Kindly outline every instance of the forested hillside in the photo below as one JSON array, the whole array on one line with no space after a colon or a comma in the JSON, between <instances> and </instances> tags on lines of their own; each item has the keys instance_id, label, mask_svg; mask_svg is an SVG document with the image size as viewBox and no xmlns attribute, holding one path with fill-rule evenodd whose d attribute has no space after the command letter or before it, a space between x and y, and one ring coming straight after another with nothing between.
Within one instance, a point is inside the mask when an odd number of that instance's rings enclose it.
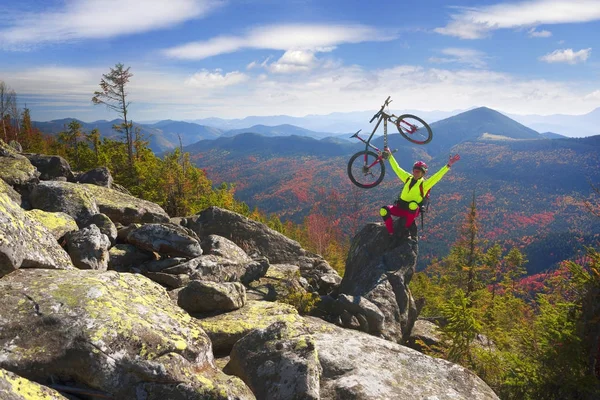
<instances>
[{"instance_id":1,"label":"forested hillside","mask_svg":"<svg viewBox=\"0 0 600 400\"><path fill-rule=\"evenodd\" d=\"M600 183L600 156L599 137L579 139L543 139L535 132L492 110L481 108L432 124L434 138L430 145L420 146L411 144L395 133L389 137L390 147L398 150L395 157L403 168L410 170L412 163L419 159L426 161L432 174L443 165L450 153L460 153L462 159L434 189L430 214L425 217L422 232L420 268L446 253L454 239L457 225L474 192L481 215L482 234L486 240L519 246L529 257L528 271L532 274L546 269L565 259L576 256L584 244L593 244L599 241L600 223L587 214L584 202L595 195L589 183ZM346 172L346 165L350 155L365 146L358 143L340 143L295 137L268 138L253 134L243 134L233 138L203 141L186 148L195 164L204 169L217 182L235 182L237 197L252 206L300 223L310 215L318 214L333 221L338 221L348 239L363 222L379 221L378 210L380 206L393 203L401 186L389 166L384 183L368 191L351 185ZM459 126L471 127L467 133L453 135L452 129ZM380 148L383 144L380 136L373 142ZM442 143L432 150L433 144Z\"/></svg>"}]
</instances>

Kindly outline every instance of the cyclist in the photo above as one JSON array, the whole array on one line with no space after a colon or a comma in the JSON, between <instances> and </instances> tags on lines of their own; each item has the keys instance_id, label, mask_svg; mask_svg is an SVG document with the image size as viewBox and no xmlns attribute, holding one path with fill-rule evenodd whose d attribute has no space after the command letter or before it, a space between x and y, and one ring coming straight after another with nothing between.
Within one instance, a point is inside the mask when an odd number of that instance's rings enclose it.
<instances>
[{"instance_id":1,"label":"cyclist","mask_svg":"<svg viewBox=\"0 0 600 400\"><path fill-rule=\"evenodd\" d=\"M401 168L388 149L385 149L382 157L388 159L392 168L402 182L404 182L404 186L396 202L392 205L383 206L380 210L380 214L390 235L394 235L393 221L391 216L401 217L405 219L405 225L403 230L399 236L403 236L416 238L417 228L414 222L420 211L420 206L429 191L449 170L452 165L461 158L458 154L451 156L447 164L436 173L426 180L424 176L427 172L428 167L424 161L417 161L413 166L412 175Z\"/></svg>"}]
</instances>

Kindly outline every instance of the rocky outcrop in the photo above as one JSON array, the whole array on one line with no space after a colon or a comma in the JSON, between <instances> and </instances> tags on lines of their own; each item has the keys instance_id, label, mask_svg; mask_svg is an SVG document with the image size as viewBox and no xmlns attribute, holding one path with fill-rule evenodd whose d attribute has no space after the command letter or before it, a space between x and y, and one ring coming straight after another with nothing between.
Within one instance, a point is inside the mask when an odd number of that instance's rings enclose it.
<instances>
[{"instance_id":1,"label":"rocky outcrop","mask_svg":"<svg viewBox=\"0 0 600 400\"><path fill-rule=\"evenodd\" d=\"M70 269L74 268L69 256L60 246L52 234L41 224L31 218L16 204L4 194L0 193L0 277L20 268Z\"/></svg>"},{"instance_id":2,"label":"rocky outcrop","mask_svg":"<svg viewBox=\"0 0 600 400\"><path fill-rule=\"evenodd\" d=\"M252 394L238 378L225 375L215 367L210 341L198 323L182 310L175 306L161 287L140 275L90 271L46 271L36 270L19 270L0 280L0 303L4 306L0 323L0 367L35 381L45 381L50 375L62 381L75 381L87 387L104 391L117 398L126 399L146 398L159 399L158 393L172 399L226 399L231 398L254 399Z\"/></svg>"},{"instance_id":3,"label":"rocky outcrop","mask_svg":"<svg viewBox=\"0 0 600 400\"><path fill-rule=\"evenodd\" d=\"M389 236L381 224L369 224L354 238L343 280L320 255L305 251L299 244L257 222L214 206L195 216L170 219L160 206L102 186L57 180L38 183L35 169L30 180L13 181L22 198L8 185L0 184L0 381L0 398L6 380L24 385L28 380L56 388L68 398L167 399L351 399L426 398L450 399L497 398L483 382L460 366L429 358L393 342L404 343L413 326L416 310L408 285L414 271L417 243ZM0 144L0 157L24 160L14 150L6 149ZM314 314L322 319L301 316L320 299ZM3 379L3 369L23 378ZM218 368L213 355L223 356ZM19 204L34 209L25 213ZM69 222L56 224L60 216Z\"/></svg>"},{"instance_id":4,"label":"rocky outcrop","mask_svg":"<svg viewBox=\"0 0 600 400\"><path fill-rule=\"evenodd\" d=\"M353 238L346 264L345 274L338 288L340 296L334 299L330 298L323 301L322 307L330 315L328 319L346 327L355 329L358 325L360 330L403 344L408 338L417 316L416 305L408 287L415 270L418 247L416 241L389 235L383 224L368 224Z\"/></svg>"}]
</instances>

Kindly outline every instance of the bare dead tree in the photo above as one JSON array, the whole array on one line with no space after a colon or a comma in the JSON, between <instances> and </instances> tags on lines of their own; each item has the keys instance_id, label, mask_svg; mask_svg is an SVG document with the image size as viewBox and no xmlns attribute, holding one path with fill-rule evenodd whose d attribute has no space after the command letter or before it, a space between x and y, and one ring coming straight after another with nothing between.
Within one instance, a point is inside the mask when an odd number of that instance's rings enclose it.
<instances>
[{"instance_id":1,"label":"bare dead tree","mask_svg":"<svg viewBox=\"0 0 600 400\"><path fill-rule=\"evenodd\" d=\"M125 121L122 124L113 126L114 130L124 133L126 141L130 166L133 166L134 155L133 152L133 128L132 123L128 122L128 111L130 103L127 99L127 95L126 86L133 74L129 72L130 67L124 68L124 64L118 63L115 68L111 68L109 74L103 74L100 84L101 91L95 91L92 101L96 105L101 104L105 105L111 110L116 111L120 117Z\"/></svg>"},{"instance_id":2,"label":"bare dead tree","mask_svg":"<svg viewBox=\"0 0 600 400\"><path fill-rule=\"evenodd\" d=\"M9 113L12 106L14 92L6 85L4 81L0 81L0 119L2 126L3 138L6 142L8 139L7 130L5 118Z\"/></svg>"}]
</instances>

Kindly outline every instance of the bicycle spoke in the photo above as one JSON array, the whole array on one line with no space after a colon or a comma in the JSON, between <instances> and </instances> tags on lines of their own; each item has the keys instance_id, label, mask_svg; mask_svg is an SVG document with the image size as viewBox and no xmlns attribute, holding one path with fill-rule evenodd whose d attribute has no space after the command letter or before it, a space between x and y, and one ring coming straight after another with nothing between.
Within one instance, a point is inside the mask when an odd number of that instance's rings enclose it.
<instances>
[{"instance_id":1,"label":"bicycle spoke","mask_svg":"<svg viewBox=\"0 0 600 400\"><path fill-rule=\"evenodd\" d=\"M376 154L370 151L363 151L354 155L350 160L348 167L348 174L352 182L356 185L363 188L370 188L379 184L382 180L385 172L383 163Z\"/></svg>"},{"instance_id":2,"label":"bicycle spoke","mask_svg":"<svg viewBox=\"0 0 600 400\"><path fill-rule=\"evenodd\" d=\"M421 118L408 114L403 115L397 120L396 125L401 135L405 137L408 140L416 144L425 144L431 141L432 135L431 129Z\"/></svg>"}]
</instances>

